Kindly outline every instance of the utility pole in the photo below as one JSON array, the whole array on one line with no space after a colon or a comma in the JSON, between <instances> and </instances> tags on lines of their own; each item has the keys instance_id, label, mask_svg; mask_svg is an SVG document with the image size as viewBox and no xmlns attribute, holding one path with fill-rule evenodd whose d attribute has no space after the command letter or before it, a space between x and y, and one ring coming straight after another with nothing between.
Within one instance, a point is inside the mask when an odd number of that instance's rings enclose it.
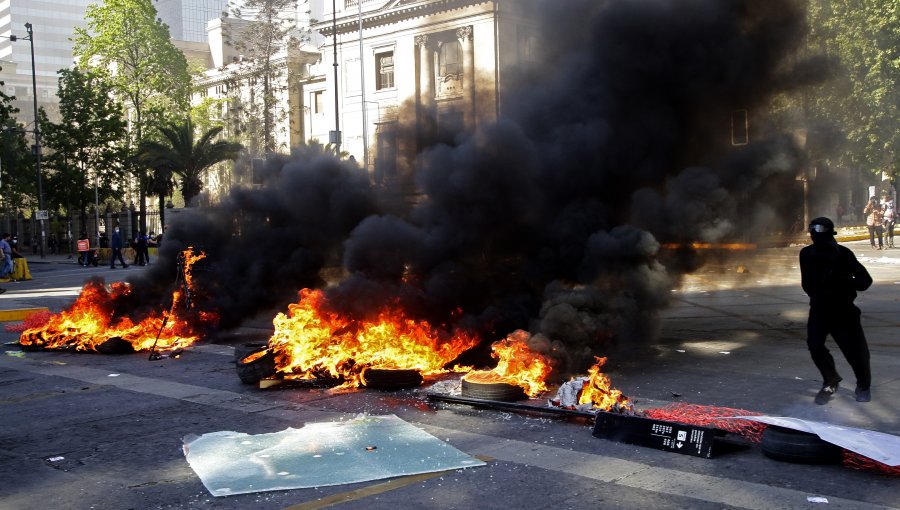
<instances>
[{"instance_id":1,"label":"utility pole","mask_svg":"<svg viewBox=\"0 0 900 510\"><path fill-rule=\"evenodd\" d=\"M34 45L34 37L31 23L25 23L25 27L28 34L26 38L30 41L33 91L33 100L35 124L33 133L35 140L35 162L38 188L39 208L38 210L41 234L40 243L40 253L41 259L45 257L44 250L45 240L46 236L44 218L45 213L42 187L41 166L41 151L39 121L37 101L36 76L35 68Z\"/></svg>"},{"instance_id":2,"label":"utility pole","mask_svg":"<svg viewBox=\"0 0 900 510\"><path fill-rule=\"evenodd\" d=\"M338 38L336 20L336 0L332 0L333 6L333 28L334 48L333 46L334 88L335 118L335 129L330 138L330 143L334 144L336 156L340 157L341 136L339 118L339 99L338 95L339 85L338 62Z\"/></svg>"},{"instance_id":3,"label":"utility pole","mask_svg":"<svg viewBox=\"0 0 900 510\"><path fill-rule=\"evenodd\" d=\"M362 116L363 164L363 169L367 176L369 172L368 139L367 118L365 80L365 71L364 54L363 35L362 0L357 0L358 4L359 43L360 63L361 98Z\"/></svg>"}]
</instances>

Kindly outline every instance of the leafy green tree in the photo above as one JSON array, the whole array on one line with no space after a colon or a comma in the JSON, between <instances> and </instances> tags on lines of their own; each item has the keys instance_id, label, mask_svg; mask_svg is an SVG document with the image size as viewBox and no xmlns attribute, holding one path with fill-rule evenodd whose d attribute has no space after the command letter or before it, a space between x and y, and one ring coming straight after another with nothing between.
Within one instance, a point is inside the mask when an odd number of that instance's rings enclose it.
<instances>
[{"instance_id":1,"label":"leafy green tree","mask_svg":"<svg viewBox=\"0 0 900 510\"><path fill-rule=\"evenodd\" d=\"M36 177L34 160L25 137L24 127L18 124L15 119L15 115L19 110L10 104L16 97L9 96L2 92L3 82L0 82L0 195L5 209L14 209L29 208L36 205Z\"/></svg>"},{"instance_id":2,"label":"leafy green tree","mask_svg":"<svg viewBox=\"0 0 900 510\"><path fill-rule=\"evenodd\" d=\"M86 29L76 29L73 52L82 67L93 66L108 72L116 96L128 111L132 147L138 147L144 140L149 127L158 126L171 119L183 117L188 110L190 79L187 62L183 53L171 43L168 27L157 18L157 13L150 0L104 0L102 4L90 4L85 12ZM146 167L137 164L132 170L138 182L140 195L141 229L145 230L146 194L151 182Z\"/></svg>"},{"instance_id":3,"label":"leafy green tree","mask_svg":"<svg viewBox=\"0 0 900 510\"><path fill-rule=\"evenodd\" d=\"M240 0L229 2L231 16L246 21L228 35L228 41L244 56L230 82L229 90L236 118L232 119L251 153L258 155L276 151L275 128L288 114L278 103L290 86L289 72L286 58L289 50L309 38L309 27L299 28L297 22L297 12L300 5L309 5L307 0ZM255 90L250 94L241 94L248 86Z\"/></svg>"},{"instance_id":4,"label":"leafy green tree","mask_svg":"<svg viewBox=\"0 0 900 510\"><path fill-rule=\"evenodd\" d=\"M203 184L202 177L209 168L220 162L237 159L242 148L241 144L215 139L222 131L223 127L215 127L202 133L196 141L192 120L188 119L182 122L159 128L164 140L163 142L145 141L141 147L142 159L151 167L163 173L170 172L180 177L181 191L186 205L190 205L192 200L202 191Z\"/></svg>"},{"instance_id":5,"label":"leafy green tree","mask_svg":"<svg viewBox=\"0 0 900 510\"><path fill-rule=\"evenodd\" d=\"M225 127L222 111L224 107L227 103L227 99L221 99L206 97L190 108L190 117L197 131L204 132L216 127Z\"/></svg>"},{"instance_id":6,"label":"leafy green tree","mask_svg":"<svg viewBox=\"0 0 900 510\"><path fill-rule=\"evenodd\" d=\"M895 0L809 0L809 24L808 47L810 52L821 52L838 60L838 66L828 81L806 93L798 101L809 119L827 121L842 130L848 143L824 158L836 167L859 168L877 173L885 170L896 174L900 168L900 158L897 153L900 146L900 36L900 8Z\"/></svg>"},{"instance_id":7,"label":"leafy green tree","mask_svg":"<svg viewBox=\"0 0 900 510\"><path fill-rule=\"evenodd\" d=\"M41 127L44 145L50 150L44 161L47 167L52 170L47 177L46 192L49 208L65 209L69 215L78 210L84 220L88 205L98 199L102 201L115 196L116 188L122 185L127 138L126 126L121 105L112 96L112 84L96 71L74 68L60 70L58 94L60 114L60 120L57 124L49 121L45 112L40 110Z\"/></svg>"}]
</instances>

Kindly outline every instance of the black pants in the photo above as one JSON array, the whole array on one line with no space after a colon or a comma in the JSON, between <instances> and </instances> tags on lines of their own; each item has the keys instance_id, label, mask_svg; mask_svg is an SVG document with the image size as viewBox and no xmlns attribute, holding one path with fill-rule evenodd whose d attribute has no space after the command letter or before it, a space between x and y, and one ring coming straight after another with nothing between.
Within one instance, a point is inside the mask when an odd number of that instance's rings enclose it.
<instances>
[{"instance_id":1,"label":"black pants","mask_svg":"<svg viewBox=\"0 0 900 510\"><path fill-rule=\"evenodd\" d=\"M857 381L857 386L862 389L869 389L871 383L870 356L860 319L860 311L853 303L836 308L811 308L807 328L807 344L814 362L821 373L825 384L833 385L842 380L837 372L834 359L825 345L827 335L830 333L853 370Z\"/></svg>"},{"instance_id":2,"label":"black pants","mask_svg":"<svg viewBox=\"0 0 900 510\"><path fill-rule=\"evenodd\" d=\"M115 262L117 258L121 263L122 267L128 267L124 260L122 254L121 248L112 248L112 251L110 260L110 264L111 268L115 266Z\"/></svg>"}]
</instances>

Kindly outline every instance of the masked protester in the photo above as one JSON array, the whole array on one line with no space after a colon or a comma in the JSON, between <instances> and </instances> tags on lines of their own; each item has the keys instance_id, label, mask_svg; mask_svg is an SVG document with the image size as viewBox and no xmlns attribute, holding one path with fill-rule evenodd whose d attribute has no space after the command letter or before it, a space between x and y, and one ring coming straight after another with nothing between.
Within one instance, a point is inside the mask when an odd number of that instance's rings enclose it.
<instances>
[{"instance_id":1,"label":"masked protester","mask_svg":"<svg viewBox=\"0 0 900 510\"><path fill-rule=\"evenodd\" d=\"M825 345L827 335L831 335L854 371L857 383L855 393L857 402L868 402L871 398L870 389L871 377L869 352L860 319L861 311L853 304L858 292L868 289L873 281L866 269L860 264L851 250L838 244L834 238L835 233L833 221L821 216L811 221L809 228L812 244L801 249L799 258L803 290L810 296L810 310L807 328L807 344L813 361L823 376L823 386L814 399L817 405L825 405L835 393L842 379L836 369L834 359Z\"/></svg>"},{"instance_id":2,"label":"masked protester","mask_svg":"<svg viewBox=\"0 0 900 510\"><path fill-rule=\"evenodd\" d=\"M125 262L122 253L123 246L123 241L118 227L115 227L113 232L111 246L110 268L115 270L115 263L117 258L120 261L123 268L127 268L128 266Z\"/></svg>"}]
</instances>

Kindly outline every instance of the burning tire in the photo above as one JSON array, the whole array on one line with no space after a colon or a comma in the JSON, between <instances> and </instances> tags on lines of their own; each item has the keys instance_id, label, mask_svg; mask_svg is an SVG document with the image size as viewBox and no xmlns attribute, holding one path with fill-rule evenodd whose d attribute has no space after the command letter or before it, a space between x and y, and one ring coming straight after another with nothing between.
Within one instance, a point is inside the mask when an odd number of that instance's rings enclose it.
<instances>
[{"instance_id":1,"label":"burning tire","mask_svg":"<svg viewBox=\"0 0 900 510\"><path fill-rule=\"evenodd\" d=\"M256 342L252 343L246 343L239 345L234 348L234 362L237 363L248 356L264 350L268 347L267 343Z\"/></svg>"},{"instance_id":2,"label":"burning tire","mask_svg":"<svg viewBox=\"0 0 900 510\"><path fill-rule=\"evenodd\" d=\"M528 398L523 389L519 386L507 383L500 383L496 382L488 383L484 383L469 381L463 378L461 382L461 394L465 397L487 400L513 402L511 401L525 400Z\"/></svg>"},{"instance_id":3,"label":"burning tire","mask_svg":"<svg viewBox=\"0 0 900 510\"><path fill-rule=\"evenodd\" d=\"M242 357L236 364L237 373L241 381L245 384L257 384L262 379L273 376L276 372L274 352L270 350L260 350L255 353Z\"/></svg>"},{"instance_id":4,"label":"burning tire","mask_svg":"<svg viewBox=\"0 0 900 510\"><path fill-rule=\"evenodd\" d=\"M363 385L368 388L387 390L396 390L418 386L423 382L423 378L418 370L410 369L383 369L367 368L361 373Z\"/></svg>"},{"instance_id":5,"label":"burning tire","mask_svg":"<svg viewBox=\"0 0 900 510\"><path fill-rule=\"evenodd\" d=\"M842 460L843 451L841 447L825 441L814 434L776 426L768 426L762 434L761 446L763 454L772 459L789 462L808 464L824 464L837 463Z\"/></svg>"},{"instance_id":6,"label":"burning tire","mask_svg":"<svg viewBox=\"0 0 900 510\"><path fill-rule=\"evenodd\" d=\"M135 352L133 345L129 342L120 337L116 336L110 338L97 346L96 351L103 354L127 354Z\"/></svg>"}]
</instances>

